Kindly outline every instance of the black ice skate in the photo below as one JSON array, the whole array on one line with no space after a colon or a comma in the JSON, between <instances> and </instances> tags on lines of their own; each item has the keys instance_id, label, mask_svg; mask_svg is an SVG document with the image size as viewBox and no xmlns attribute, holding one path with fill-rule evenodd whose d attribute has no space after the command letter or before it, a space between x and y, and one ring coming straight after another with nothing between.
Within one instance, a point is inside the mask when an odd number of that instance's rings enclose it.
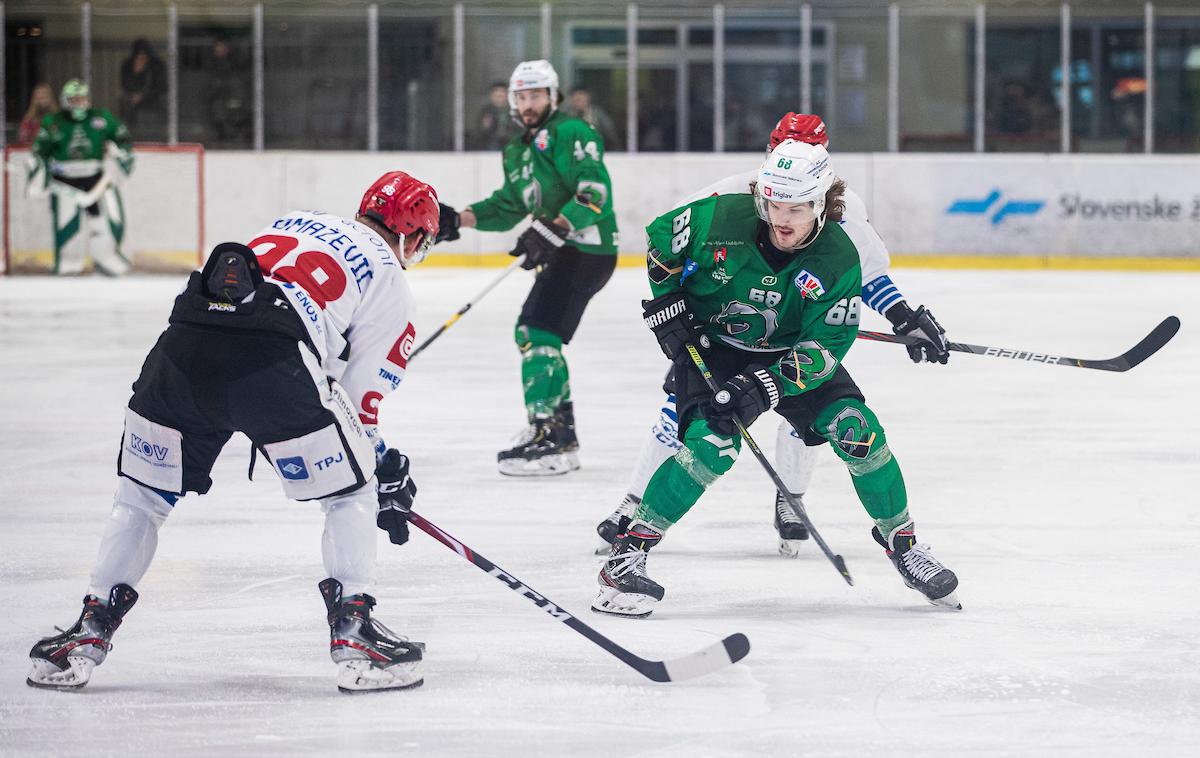
<instances>
[{"instance_id":1,"label":"black ice skate","mask_svg":"<svg viewBox=\"0 0 1200 758\"><path fill-rule=\"evenodd\" d=\"M665 594L664 588L648 577L645 568L647 552L662 539L662 534L646 523L639 520L631 523L625 533L621 534L615 543L598 576L601 589L591 606L593 611L614 615L639 618L649 616L654 606Z\"/></svg>"},{"instance_id":2,"label":"black ice skate","mask_svg":"<svg viewBox=\"0 0 1200 758\"><path fill-rule=\"evenodd\" d=\"M800 542L810 539L808 529L783 496L782 492L776 491L775 504L774 526L778 534L779 540L778 549L781 556L793 558L800 556ZM802 495L793 494L797 501L803 506Z\"/></svg>"},{"instance_id":3,"label":"black ice skate","mask_svg":"<svg viewBox=\"0 0 1200 758\"><path fill-rule=\"evenodd\" d=\"M72 627L55 636L42 639L31 648L30 655L33 666L26 683L30 686L55 689L79 689L89 681L92 670L103 662L112 647L111 638L121 623L123 617L138 599L138 593L125 583L111 587L108 606L93 594L84 597L82 614Z\"/></svg>"},{"instance_id":4,"label":"black ice skate","mask_svg":"<svg viewBox=\"0 0 1200 758\"><path fill-rule=\"evenodd\" d=\"M327 578L318 585L326 604L331 632L330 650L332 659L338 666L338 687L340 691L350 693L419 687L424 681L419 669L423 657L424 643L410 641L397 635L371 616L371 610L377 602L371 595L361 594L342 599L342 584L334 578Z\"/></svg>"},{"instance_id":5,"label":"black ice skate","mask_svg":"<svg viewBox=\"0 0 1200 758\"><path fill-rule=\"evenodd\" d=\"M602 542L596 549L596 555L606 555L611 552L612 544L618 539L619 535L626 531L632 519L634 513L641 502L638 496L630 494L626 494L618 508L603 521L597 525L596 530Z\"/></svg>"},{"instance_id":6,"label":"black ice skate","mask_svg":"<svg viewBox=\"0 0 1200 758\"><path fill-rule=\"evenodd\" d=\"M962 609L955 592L958 582L956 575L949 569L943 566L932 554L928 545L918 544L915 537L913 522L911 520L893 529L886 541L877 526L872 529L872 536L883 547L907 586L923 594L930 603L958 610Z\"/></svg>"},{"instance_id":7,"label":"black ice skate","mask_svg":"<svg viewBox=\"0 0 1200 758\"><path fill-rule=\"evenodd\" d=\"M510 476L547 476L562 475L580 468L578 457L578 445L574 435L556 416L545 419L535 419L517 439L514 447L497 454L499 473Z\"/></svg>"},{"instance_id":8,"label":"black ice skate","mask_svg":"<svg viewBox=\"0 0 1200 758\"><path fill-rule=\"evenodd\" d=\"M554 417L562 429L562 444L565 451L578 454L579 444L576 432L576 428L572 401L565 401L556 409Z\"/></svg>"}]
</instances>

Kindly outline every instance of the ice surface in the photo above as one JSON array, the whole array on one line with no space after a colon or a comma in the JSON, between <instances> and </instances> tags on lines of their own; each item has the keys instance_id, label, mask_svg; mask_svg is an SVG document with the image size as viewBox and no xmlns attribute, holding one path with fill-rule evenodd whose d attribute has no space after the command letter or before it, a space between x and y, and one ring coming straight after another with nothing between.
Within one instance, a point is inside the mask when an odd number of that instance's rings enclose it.
<instances>
[{"instance_id":1,"label":"ice surface","mask_svg":"<svg viewBox=\"0 0 1200 758\"><path fill-rule=\"evenodd\" d=\"M511 325L529 278L518 271L412 364L404 386L382 405L386 438L412 456L420 512L536 589L645 658L680 656L739 630L752 639L747 660L703 679L661 686L650 683L419 532L401 549L380 534L379 616L388 626L429 644L423 689L348 697L337 693L319 593L321 516L316 505L285 501L269 468L246 482L248 442L236 435L218 463L211 495L184 499L162 532L158 555L107 661L82 693L46 692L25 687L28 648L38 637L74 621L108 511L124 401L181 280L0 278L0 687L0 754L7 755L587 755L722 756L751 755L1194 755L1200 740L1200 520L1200 406L1195 397L1200 366L1200 276L1186 274L896 271L894 277L915 302L929 303L953 339L1101 358L1119 354L1171 312L1182 317L1183 331L1158 355L1126 375L955 355L948 366L911 365L900 346L858 342L848 358L903 467L920 536L961 577L962 614L935 609L905 587L873 541L842 464L826 453L806 502L828 542L845 557L857 583L848 588L812 545L794 562L776 556L769 482L749 454L699 503L650 558L651 574L668 588L665 602L644 622L588 614L595 587L594 524L618 503L632 458L656 412L664 362L639 317L644 277L622 269L595 301L569 351L584 469L554 481L499 477L493 457L523 423ZM419 337L432 331L497 271L418 269L410 278L420 306ZM753 431L772 449L775 421L761 421ZM864 327L887 328L873 313Z\"/></svg>"}]
</instances>

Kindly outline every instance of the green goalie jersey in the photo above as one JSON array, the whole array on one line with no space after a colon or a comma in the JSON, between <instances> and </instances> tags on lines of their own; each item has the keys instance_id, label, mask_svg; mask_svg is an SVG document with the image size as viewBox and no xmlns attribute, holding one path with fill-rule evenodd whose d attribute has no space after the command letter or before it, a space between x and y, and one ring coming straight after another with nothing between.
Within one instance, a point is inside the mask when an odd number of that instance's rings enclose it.
<instances>
[{"instance_id":1,"label":"green goalie jersey","mask_svg":"<svg viewBox=\"0 0 1200 758\"><path fill-rule=\"evenodd\" d=\"M836 222L827 223L812 243L792 254L775 251L767 240L767 226L759 220L751 194L732 194L705 198L667 213L648 225L648 276L655 297L683 288L688 307L703 324L706 335L737 349L762 354L760 362L780 379L785 394L794 395L816 388L831 376L857 336L861 299L860 257L853 243Z\"/></svg>"},{"instance_id":2,"label":"green goalie jersey","mask_svg":"<svg viewBox=\"0 0 1200 758\"><path fill-rule=\"evenodd\" d=\"M585 253L615 255L617 251L617 227L612 202L611 182L603 161L603 142L595 130L584 121L558 111L553 114L528 142L524 134L511 140L503 150L504 185L489 197L470 206L477 219L476 228L482 231L507 231L529 215L555 218L561 214L570 222L572 229L567 242Z\"/></svg>"},{"instance_id":3,"label":"green goalie jersey","mask_svg":"<svg viewBox=\"0 0 1200 758\"><path fill-rule=\"evenodd\" d=\"M85 118L76 120L65 110L45 116L31 149L38 160L48 165L51 175L72 178L93 176L102 172L107 142L112 142L119 150L118 161L126 174L132 168L132 141L128 129L106 109L88 108Z\"/></svg>"}]
</instances>

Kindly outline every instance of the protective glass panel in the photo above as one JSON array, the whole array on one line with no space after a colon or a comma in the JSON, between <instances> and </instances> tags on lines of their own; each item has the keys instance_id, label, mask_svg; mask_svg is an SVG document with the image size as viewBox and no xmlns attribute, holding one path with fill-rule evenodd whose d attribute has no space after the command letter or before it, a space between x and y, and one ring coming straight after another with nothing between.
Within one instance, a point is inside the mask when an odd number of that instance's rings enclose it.
<instances>
[{"instance_id":1,"label":"protective glass panel","mask_svg":"<svg viewBox=\"0 0 1200 758\"><path fill-rule=\"evenodd\" d=\"M128 128L136 141L164 142L167 138L168 83L167 46L169 29L166 11L161 7L151 11L99 8L93 5L92 28L92 65L91 88L93 105L110 109Z\"/></svg>"},{"instance_id":2,"label":"protective glass panel","mask_svg":"<svg viewBox=\"0 0 1200 758\"><path fill-rule=\"evenodd\" d=\"M268 4L265 11L264 38L264 92L265 146L269 149L365 149L367 145L367 8L342 8L335 11L302 13L274 9ZM405 39L383 37L381 28L381 60L385 49L406 46Z\"/></svg>"}]
</instances>

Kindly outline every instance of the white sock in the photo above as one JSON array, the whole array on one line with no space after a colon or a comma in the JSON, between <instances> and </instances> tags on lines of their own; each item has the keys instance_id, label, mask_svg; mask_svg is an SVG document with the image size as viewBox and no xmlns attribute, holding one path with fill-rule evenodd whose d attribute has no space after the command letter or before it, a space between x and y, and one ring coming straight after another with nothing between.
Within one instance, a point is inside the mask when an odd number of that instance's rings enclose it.
<instances>
[{"instance_id":1,"label":"white sock","mask_svg":"<svg viewBox=\"0 0 1200 758\"><path fill-rule=\"evenodd\" d=\"M808 446L786 419L782 419L777 432L776 467L781 478L792 494L802 494L806 492L811 482L818 458L817 452L820 446Z\"/></svg>"},{"instance_id":2,"label":"white sock","mask_svg":"<svg viewBox=\"0 0 1200 758\"><path fill-rule=\"evenodd\" d=\"M320 500L325 516L325 527L322 539L322 553L326 574L342 583L344 597L371 592L374 586L377 542L376 516L378 507L372 479L367 485L349 494Z\"/></svg>"},{"instance_id":3,"label":"white sock","mask_svg":"<svg viewBox=\"0 0 1200 758\"><path fill-rule=\"evenodd\" d=\"M114 503L91 575L89 593L100 598L106 603L113 585L122 583L135 586L147 571L155 553L158 542L158 531L173 507L155 492L125 477L119 477Z\"/></svg>"},{"instance_id":4,"label":"white sock","mask_svg":"<svg viewBox=\"0 0 1200 758\"><path fill-rule=\"evenodd\" d=\"M665 400L650 434L644 441L632 472L627 492L641 499L651 477L665 461L674 456L681 446L678 437L678 428L676 404L674 394L668 394Z\"/></svg>"}]
</instances>

